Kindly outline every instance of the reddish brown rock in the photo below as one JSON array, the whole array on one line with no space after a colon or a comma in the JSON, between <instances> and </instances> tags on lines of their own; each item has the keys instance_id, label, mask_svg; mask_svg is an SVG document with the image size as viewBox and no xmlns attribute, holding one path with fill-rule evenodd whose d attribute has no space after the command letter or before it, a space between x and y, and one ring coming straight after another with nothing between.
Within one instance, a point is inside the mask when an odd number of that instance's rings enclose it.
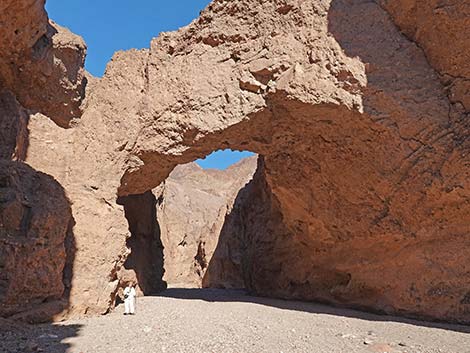
<instances>
[{"instance_id":1,"label":"reddish brown rock","mask_svg":"<svg viewBox=\"0 0 470 353\"><path fill-rule=\"evenodd\" d=\"M62 184L71 200L77 249L74 265L69 310L71 314L104 313L111 307L120 284L119 276L132 252L131 234L141 219L126 218L130 210L116 203L117 197L141 198L166 179L176 165L187 163L222 148L249 150L263 156L260 167L236 211L232 222L245 225L239 238L244 250L239 261L247 287L261 295L312 300L435 319L470 322L468 258L470 254L470 167L465 98L455 98L466 94L465 83L453 82L450 90L436 68L427 48L423 50L398 30L388 13L378 3L344 0L322 1L215 1L191 25L153 40L148 50L118 52L108 66L105 77L94 84L81 119L74 128L65 131L38 114L29 120L29 146L26 161L36 169L54 176ZM145 219L153 201L145 201ZM154 234L152 226L140 234ZM430 29L424 37L437 35Z\"/></svg>"},{"instance_id":2,"label":"reddish brown rock","mask_svg":"<svg viewBox=\"0 0 470 353\"><path fill-rule=\"evenodd\" d=\"M0 278L0 315L8 317L16 314L33 310L36 314L32 321L41 321L50 319L63 310L67 303L64 299L64 270L67 254L65 246L67 236L71 237L70 231L72 223L70 206L62 188L52 177L36 171L21 162L11 162L3 160L0 163ZM74 244L69 244L69 251ZM31 317L25 316L26 321ZM18 318L21 314L13 317Z\"/></svg>"},{"instance_id":3,"label":"reddish brown rock","mask_svg":"<svg viewBox=\"0 0 470 353\"><path fill-rule=\"evenodd\" d=\"M423 50L429 62L439 75L442 83L445 87L451 106L449 116L455 126L461 126L456 133L460 141L468 145L468 136L470 132L470 125L468 117L470 110L470 53L468 49L470 42L470 3L466 1L443 1L433 0L429 1L417 0L405 0L395 1L381 0L382 5L389 11L397 26Z\"/></svg>"},{"instance_id":4,"label":"reddish brown rock","mask_svg":"<svg viewBox=\"0 0 470 353\"><path fill-rule=\"evenodd\" d=\"M173 166L200 157L217 148L249 149L265 156L265 190L258 193L272 206L267 206L269 228L257 232L258 241L252 242L255 265L249 273L249 284L260 294L325 301L389 312L397 312L437 318L466 320L467 310L463 302L467 292L462 280L468 272L462 260L468 256L468 187L464 180L458 193L448 200L449 185L455 180L442 174L442 167L447 163L467 174L466 154L456 139L463 131L448 117L449 103L446 91L421 50L399 32L383 9L376 4L333 1L330 7L322 3L293 3L290 12L279 11L275 3L252 6L247 0L234 3L214 2L195 23L176 33L163 35L152 43L150 51L118 53L89 102L95 108L85 113L81 129L91 129L98 116L112 134L115 147L125 164L120 168L114 160L103 164L114 170L106 175L119 175L119 168L126 171L118 184L120 194L142 193L166 178ZM242 19L245 15L256 19L258 27L251 26ZM450 218L442 219L437 212L439 208ZM118 92L126 92L128 105ZM118 122L113 117L123 111ZM431 265L429 255L439 265Z\"/></svg>"},{"instance_id":5,"label":"reddish brown rock","mask_svg":"<svg viewBox=\"0 0 470 353\"><path fill-rule=\"evenodd\" d=\"M71 119L80 117L81 113L80 106L84 97L86 83L85 72L83 68L86 52L86 47L82 39L78 36L48 20L47 14L44 9L45 0L31 0L13 1L3 1L0 7L0 17L2 35L0 41L0 88L6 88L15 93L18 100L24 107L42 112L50 117L58 124L64 127L68 126Z\"/></svg>"},{"instance_id":6,"label":"reddish brown rock","mask_svg":"<svg viewBox=\"0 0 470 353\"><path fill-rule=\"evenodd\" d=\"M2 31L3 35L0 40L0 46L2 49L2 56L10 56L13 60L17 62L21 61L19 54L23 51L33 47L40 37L46 33L47 29L48 16L44 8L45 0L23 0L19 1L11 0L4 0L0 5L0 11L2 18Z\"/></svg>"},{"instance_id":7,"label":"reddish brown rock","mask_svg":"<svg viewBox=\"0 0 470 353\"><path fill-rule=\"evenodd\" d=\"M451 0L401 0L397 1L381 0L382 4L392 16L398 26L408 37L413 39L424 51L432 66L442 75L448 75L453 78L461 78L466 79L470 78L470 54L468 50L470 31L470 5L467 1Z\"/></svg>"},{"instance_id":8,"label":"reddish brown rock","mask_svg":"<svg viewBox=\"0 0 470 353\"><path fill-rule=\"evenodd\" d=\"M29 118L28 112L17 102L15 96L10 92L5 90L0 92L0 159L13 160L24 160L26 156L28 141L28 131L27 126Z\"/></svg>"}]
</instances>

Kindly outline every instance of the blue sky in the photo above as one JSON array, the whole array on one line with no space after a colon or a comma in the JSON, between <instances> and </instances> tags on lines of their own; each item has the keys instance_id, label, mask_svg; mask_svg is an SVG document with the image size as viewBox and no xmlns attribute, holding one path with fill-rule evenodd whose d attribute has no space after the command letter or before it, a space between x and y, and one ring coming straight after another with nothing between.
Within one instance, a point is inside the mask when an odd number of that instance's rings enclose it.
<instances>
[{"instance_id":1,"label":"blue sky","mask_svg":"<svg viewBox=\"0 0 470 353\"><path fill-rule=\"evenodd\" d=\"M138 1L122 0L47 0L46 7L50 18L60 25L68 28L73 32L82 36L87 44L88 48L85 68L95 76L102 76L109 61L116 51L134 48L148 48L152 38L157 36L161 31L172 31L188 24L194 19L198 17L200 11L205 8L210 1L206 0L142 0ZM214 153L205 159L196 161L204 168L214 168L223 169L243 158L252 154L227 150Z\"/></svg>"},{"instance_id":2,"label":"blue sky","mask_svg":"<svg viewBox=\"0 0 470 353\"><path fill-rule=\"evenodd\" d=\"M210 168L221 169L225 169L231 165L237 162L241 159L254 155L253 153L246 151L241 152L237 151L227 150L219 150L214 152L208 156L204 159L200 159L196 161L201 167L205 169Z\"/></svg>"},{"instance_id":3,"label":"blue sky","mask_svg":"<svg viewBox=\"0 0 470 353\"><path fill-rule=\"evenodd\" d=\"M148 48L151 39L163 31L172 31L188 24L194 19L198 17L200 11L205 8L210 0L142 0L138 1L124 0L47 0L46 7L50 18L59 24L68 28L73 32L82 36L87 43L88 51L86 69L96 76L102 76L106 66L115 51L133 48Z\"/></svg>"}]
</instances>

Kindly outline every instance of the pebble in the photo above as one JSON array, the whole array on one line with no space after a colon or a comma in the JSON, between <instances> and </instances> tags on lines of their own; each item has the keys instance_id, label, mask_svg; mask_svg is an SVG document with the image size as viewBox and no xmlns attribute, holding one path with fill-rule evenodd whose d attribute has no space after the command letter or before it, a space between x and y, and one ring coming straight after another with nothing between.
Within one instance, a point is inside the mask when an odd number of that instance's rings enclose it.
<instances>
[{"instance_id":1,"label":"pebble","mask_svg":"<svg viewBox=\"0 0 470 353\"><path fill-rule=\"evenodd\" d=\"M352 334L341 334L341 337L344 338L355 338L358 337Z\"/></svg>"}]
</instances>

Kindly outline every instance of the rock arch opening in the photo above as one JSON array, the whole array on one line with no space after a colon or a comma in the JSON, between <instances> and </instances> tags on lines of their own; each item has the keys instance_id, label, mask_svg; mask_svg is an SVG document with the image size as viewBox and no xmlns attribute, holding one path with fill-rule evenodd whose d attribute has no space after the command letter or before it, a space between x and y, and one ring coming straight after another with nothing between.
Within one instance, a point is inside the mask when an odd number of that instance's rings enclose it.
<instances>
[{"instance_id":1,"label":"rock arch opening","mask_svg":"<svg viewBox=\"0 0 470 353\"><path fill-rule=\"evenodd\" d=\"M141 293L145 295L154 295L167 287L192 288L210 287L242 289L246 287L243 274L244 224L240 219L242 203L246 201L255 172L258 166L258 155L247 151L218 150L208 155L208 158L177 165L160 185L144 193L118 197L118 203L122 205L129 227L129 237L125 243L129 251L126 259L117 274L121 289L128 281L136 280Z\"/></svg>"},{"instance_id":2,"label":"rock arch opening","mask_svg":"<svg viewBox=\"0 0 470 353\"><path fill-rule=\"evenodd\" d=\"M241 266L241 248L243 228L232 220L240 202L239 195L244 192L250 183L257 167L257 156L251 153L240 153L219 150L205 159L177 166L157 191L161 202L158 206L157 216L162 232L162 241L164 245L164 259L165 273L164 278L170 286L189 287L207 287L244 288ZM201 164L213 168L202 168Z\"/></svg>"},{"instance_id":3,"label":"rock arch opening","mask_svg":"<svg viewBox=\"0 0 470 353\"><path fill-rule=\"evenodd\" d=\"M248 149L264 156L248 194L250 201L239 211L246 236L244 281L258 294L307 300L317 300L387 312L414 314L439 319L468 320L468 266L461 266L468 257L468 148L460 100L451 98L457 110L449 117L450 98L440 79L419 47L401 34L384 9L374 2L327 1L293 2L291 9L274 2L263 2L261 7L244 0L235 2L215 1L190 25L174 33L163 33L152 41L149 50L117 52L102 79L88 86L91 90L79 122L67 131L51 128L44 119L30 119L27 162L57 177L71 199L77 244L71 290L72 311L83 313L106 313L125 265L137 267L141 258L129 259L128 247L143 246L126 241L129 229L143 239L154 239L158 233L153 209L160 198L146 194L165 180L176 165L196 160L219 148ZM28 87L40 87L35 65L18 77L34 78L19 83L13 75L7 85L28 109L35 108L53 116L62 105L53 102L75 101L75 90L55 89L63 80L33 95ZM195 257L201 268L208 262L198 244ZM115 206L116 192L124 200L124 208ZM43 93L58 92L53 100L41 99ZM60 68L47 82L64 76ZM84 47L77 43L77 57L81 59ZM140 225L141 212L150 224ZM248 20L241 21L240 13L249 13ZM143 211L132 203L144 204Z\"/></svg>"}]
</instances>

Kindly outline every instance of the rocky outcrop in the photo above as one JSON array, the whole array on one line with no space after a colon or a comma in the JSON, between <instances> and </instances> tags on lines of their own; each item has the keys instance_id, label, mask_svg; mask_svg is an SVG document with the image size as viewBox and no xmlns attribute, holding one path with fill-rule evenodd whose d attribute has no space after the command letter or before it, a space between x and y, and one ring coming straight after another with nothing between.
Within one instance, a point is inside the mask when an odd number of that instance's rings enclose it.
<instances>
[{"instance_id":1,"label":"rocky outcrop","mask_svg":"<svg viewBox=\"0 0 470 353\"><path fill-rule=\"evenodd\" d=\"M237 265L231 266L219 266L215 270L215 262L219 261L232 262L237 258L241 258L240 245L236 240L241 229L236 225L230 227L226 221L230 216L235 199L240 190L250 181L256 168L256 157L249 157L231 166L225 170L203 169L194 162L176 167L165 181L163 185L155 191L160 201L157 211L158 223L161 230L161 237L164 248L164 265L165 273L163 278L172 286L195 287L207 286L244 287L243 279ZM218 249L219 259L213 259L214 250ZM220 257L222 246L226 251L225 256ZM206 275L208 267L212 268L210 276ZM222 245L221 236L225 239L225 245Z\"/></svg>"},{"instance_id":2,"label":"rocky outcrop","mask_svg":"<svg viewBox=\"0 0 470 353\"><path fill-rule=\"evenodd\" d=\"M449 100L438 76L420 49L399 32L386 13L378 4L343 1L305 3L292 1L287 7L274 1L255 6L247 0L231 3L216 1L189 27L154 40L149 51L118 53L90 101L96 109L83 115L83 130L100 118L112 133L114 145L124 164L116 163L117 158L103 164L115 169L110 175L125 175L114 184L122 195L144 192L164 180L175 165L193 160L217 148L249 149L264 156L265 164L265 198L272 203L272 230L257 234L264 247L256 246L257 270L250 273L250 286L260 294L319 300L389 312L405 313L444 319L467 319L466 288L462 281L468 271L462 263L468 252L468 196L466 150L459 142L462 128L449 118ZM119 91L131 97L126 104ZM256 18L256 27L245 17ZM119 111L121 119L117 122L114 117Z\"/></svg>"},{"instance_id":3,"label":"rocky outcrop","mask_svg":"<svg viewBox=\"0 0 470 353\"><path fill-rule=\"evenodd\" d=\"M4 90L0 92L0 160L24 160L26 156L28 141L28 128L29 112L19 104L13 94L6 90Z\"/></svg>"},{"instance_id":4,"label":"rocky outcrop","mask_svg":"<svg viewBox=\"0 0 470 353\"><path fill-rule=\"evenodd\" d=\"M29 109L35 110L47 115L60 125L64 127L69 126L70 120L81 116L80 106L84 97L86 83L85 72L83 68L86 52L86 47L82 38L48 20L47 14L44 9L45 0L7 0L0 3L0 18L2 35L0 41L0 89L5 88L15 93L16 97L21 104Z\"/></svg>"},{"instance_id":5,"label":"rocky outcrop","mask_svg":"<svg viewBox=\"0 0 470 353\"><path fill-rule=\"evenodd\" d=\"M44 1L26 0L22 1L3 1L0 5L0 222L0 315L27 321L44 321L59 317L68 306L75 246L73 234L73 220L69 201L63 188L52 176L36 170L23 162L28 158L29 147L32 137L29 122L32 111L38 110L46 113L60 125L67 127L71 118L78 117L85 83L83 66L85 46L81 39L67 30L49 22L44 7ZM43 135L39 138L49 147L54 143ZM60 162L63 157L48 160L49 165ZM37 115L46 124L51 121L47 116ZM55 170L60 170L63 166L57 165ZM65 151L56 151L57 156Z\"/></svg>"},{"instance_id":6,"label":"rocky outcrop","mask_svg":"<svg viewBox=\"0 0 470 353\"><path fill-rule=\"evenodd\" d=\"M387 1L286 1L214 0L191 25L153 40L148 50L118 52L109 64L104 78L94 84L79 122L66 131L37 114L29 118L28 152L25 161L34 168L54 176L71 198L76 247L69 307L70 314L103 313L111 308L120 283L119 275L132 252L127 243L134 228L127 218L128 210L115 202L117 198L144 195L164 181L176 165L187 163L222 148L253 151L262 156L262 162L240 205L236 202L233 222L246 226L240 235L244 249L240 262L246 285L260 295L315 300L385 312L470 323L468 258L470 254L470 167L465 98L453 99L452 91L458 80L446 87L447 63L439 71L440 56L433 56L433 43L442 41L435 30L426 30L415 15L416 33L403 34L392 20L391 14L399 26L405 6L400 8ZM22 98L21 89L7 86L27 108L35 108ZM426 11L426 19L441 16L439 11ZM468 69L468 60L461 61L459 71ZM459 8L465 1L454 1Z\"/></svg>"},{"instance_id":7,"label":"rocky outcrop","mask_svg":"<svg viewBox=\"0 0 470 353\"><path fill-rule=\"evenodd\" d=\"M63 189L52 177L36 171L21 162L12 162L1 160L0 166L0 315L20 319L39 321L48 320L65 309L67 305L64 294L66 290L65 285L71 278L64 278L66 262L71 265L74 245L70 238L72 221L70 206Z\"/></svg>"}]
</instances>

